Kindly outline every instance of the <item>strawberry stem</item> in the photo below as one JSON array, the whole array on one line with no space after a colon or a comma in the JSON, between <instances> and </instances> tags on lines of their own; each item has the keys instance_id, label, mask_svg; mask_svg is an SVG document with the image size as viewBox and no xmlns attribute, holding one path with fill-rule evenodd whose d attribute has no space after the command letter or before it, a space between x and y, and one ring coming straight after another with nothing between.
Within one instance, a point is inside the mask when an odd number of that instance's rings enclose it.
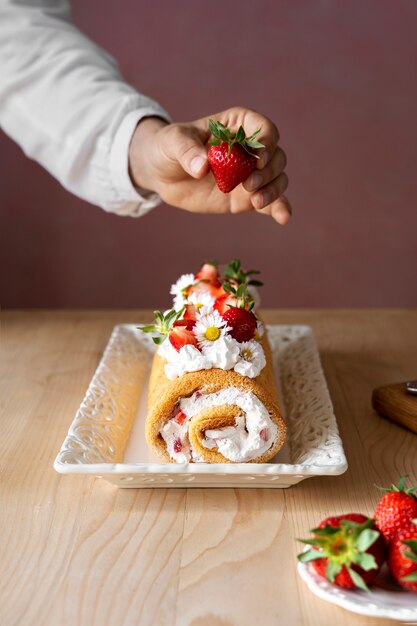
<instances>
[{"instance_id":1,"label":"strawberry stem","mask_svg":"<svg viewBox=\"0 0 417 626\"><path fill-rule=\"evenodd\" d=\"M230 156L234 144L238 144L250 155L256 158L260 158L257 154L253 152L253 149L257 149L265 147L264 144L260 143L256 138L261 131L261 127L252 134L248 138L242 126L239 127L236 133L233 132L225 126L219 121L214 121L213 119L209 119L209 127L214 139L208 142L212 145L218 146L225 142L228 144L228 156Z\"/></svg>"}]
</instances>

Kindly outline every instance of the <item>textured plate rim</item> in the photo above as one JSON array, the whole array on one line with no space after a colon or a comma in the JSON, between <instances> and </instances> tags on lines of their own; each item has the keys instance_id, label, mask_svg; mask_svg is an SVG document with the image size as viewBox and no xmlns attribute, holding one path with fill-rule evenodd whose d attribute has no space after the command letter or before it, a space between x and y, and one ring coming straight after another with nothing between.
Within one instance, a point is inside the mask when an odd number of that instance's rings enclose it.
<instances>
[{"instance_id":1,"label":"textured plate rim","mask_svg":"<svg viewBox=\"0 0 417 626\"><path fill-rule=\"evenodd\" d=\"M125 463L121 462L115 463L102 462L98 463L68 462L61 462L60 457L62 452L65 448L66 439L52 466L60 474L88 474L104 476L119 476L123 474L140 475L176 474L238 476L252 474L265 477L281 475L301 479L310 477L326 475L333 476L343 474L347 469L348 465L340 438L337 434L340 442L340 462L329 464L314 464L268 463L260 464L254 463L228 464L205 464L145 463ZM323 379L325 389L328 396L327 384L321 364L312 327L307 325L267 325L270 329L287 327L308 331L314 344L317 358L317 367ZM115 327L95 373L90 381L87 392L92 384L96 375L101 369L108 350L117 329L132 328L132 324L120 324ZM338 429L337 421L333 412L334 426L338 434ZM69 433L76 420L76 416L69 427Z\"/></svg>"}]
</instances>

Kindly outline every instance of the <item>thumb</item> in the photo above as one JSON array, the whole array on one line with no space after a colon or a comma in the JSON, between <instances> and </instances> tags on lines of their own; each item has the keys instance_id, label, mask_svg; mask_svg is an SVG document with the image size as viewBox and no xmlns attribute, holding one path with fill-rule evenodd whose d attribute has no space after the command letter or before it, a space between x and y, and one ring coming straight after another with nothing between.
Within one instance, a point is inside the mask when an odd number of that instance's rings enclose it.
<instances>
[{"instance_id":1,"label":"thumb","mask_svg":"<svg viewBox=\"0 0 417 626\"><path fill-rule=\"evenodd\" d=\"M208 167L207 150L203 142L206 138L207 133L203 133L195 127L190 127L178 126L175 133L172 133L170 140L170 145L166 147L170 157L176 160L187 173L194 178L199 179L203 177L208 171Z\"/></svg>"}]
</instances>

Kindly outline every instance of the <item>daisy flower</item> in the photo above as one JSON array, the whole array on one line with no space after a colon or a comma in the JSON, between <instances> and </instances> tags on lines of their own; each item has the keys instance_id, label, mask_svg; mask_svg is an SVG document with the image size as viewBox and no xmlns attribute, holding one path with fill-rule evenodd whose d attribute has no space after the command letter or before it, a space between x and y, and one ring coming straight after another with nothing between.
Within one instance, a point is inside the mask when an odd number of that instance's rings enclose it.
<instances>
[{"instance_id":1,"label":"daisy flower","mask_svg":"<svg viewBox=\"0 0 417 626\"><path fill-rule=\"evenodd\" d=\"M256 340L249 340L251 341L240 343L240 353L239 358L233 370L244 376L247 376L251 378L255 378L265 366L266 360L263 348Z\"/></svg>"},{"instance_id":2,"label":"daisy flower","mask_svg":"<svg viewBox=\"0 0 417 626\"><path fill-rule=\"evenodd\" d=\"M199 316L207 315L207 314L212 312L214 303L215 303L215 298L207 292L194 292L188 297L187 302L194 305L196 309Z\"/></svg>"},{"instance_id":3,"label":"daisy flower","mask_svg":"<svg viewBox=\"0 0 417 626\"><path fill-rule=\"evenodd\" d=\"M218 312L214 310L210 313L198 316L196 323L193 330L197 338L200 348L210 347L210 346L222 337L224 337L230 329Z\"/></svg>"},{"instance_id":4,"label":"daisy flower","mask_svg":"<svg viewBox=\"0 0 417 626\"><path fill-rule=\"evenodd\" d=\"M175 310L179 311L184 305L186 301L186 294L188 287L194 284L195 280L194 274L184 274L172 285L170 290L170 294L174 295L174 306Z\"/></svg>"}]
</instances>

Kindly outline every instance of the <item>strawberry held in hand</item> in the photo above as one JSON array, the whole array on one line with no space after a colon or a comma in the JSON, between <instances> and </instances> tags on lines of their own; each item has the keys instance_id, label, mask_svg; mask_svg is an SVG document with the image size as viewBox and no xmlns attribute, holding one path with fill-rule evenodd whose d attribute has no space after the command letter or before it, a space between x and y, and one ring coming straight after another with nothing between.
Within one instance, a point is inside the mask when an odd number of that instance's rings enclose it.
<instances>
[{"instance_id":1,"label":"strawberry held in hand","mask_svg":"<svg viewBox=\"0 0 417 626\"><path fill-rule=\"evenodd\" d=\"M352 513L338 516L330 517L322 521L318 528L312 530L313 535L312 539L301 539L302 542L312 546L312 548L298 555L298 559L305 564L311 562L313 567L318 574L337 586L349 589L359 588L367 591L369 586L373 583L385 559L386 551L386 546L384 538L376 528L373 520L363 515Z\"/></svg>"},{"instance_id":2,"label":"strawberry held in hand","mask_svg":"<svg viewBox=\"0 0 417 626\"><path fill-rule=\"evenodd\" d=\"M392 575L402 587L410 591L417 593L417 519L414 519L408 527L401 530L396 534L390 546L388 561L389 568Z\"/></svg>"},{"instance_id":3,"label":"strawberry held in hand","mask_svg":"<svg viewBox=\"0 0 417 626\"><path fill-rule=\"evenodd\" d=\"M229 193L238 185L246 180L256 167L256 161L259 157L252 150L265 146L255 139L262 129L260 128L247 138L244 130L241 125L236 134L231 131L220 122L216 122L210 118L209 123L209 127L214 139L209 142L210 146L208 153L208 158L209 164L217 183L218 188L225 193Z\"/></svg>"},{"instance_id":4,"label":"strawberry held in hand","mask_svg":"<svg viewBox=\"0 0 417 626\"><path fill-rule=\"evenodd\" d=\"M392 540L398 531L405 527L408 527L413 519L417 517L417 499L414 493L417 489L417 486L405 490L405 483L406 477L402 477L399 481L397 486L393 484L389 489L382 489L386 492L379 502L374 515L377 526L388 542Z\"/></svg>"}]
</instances>

